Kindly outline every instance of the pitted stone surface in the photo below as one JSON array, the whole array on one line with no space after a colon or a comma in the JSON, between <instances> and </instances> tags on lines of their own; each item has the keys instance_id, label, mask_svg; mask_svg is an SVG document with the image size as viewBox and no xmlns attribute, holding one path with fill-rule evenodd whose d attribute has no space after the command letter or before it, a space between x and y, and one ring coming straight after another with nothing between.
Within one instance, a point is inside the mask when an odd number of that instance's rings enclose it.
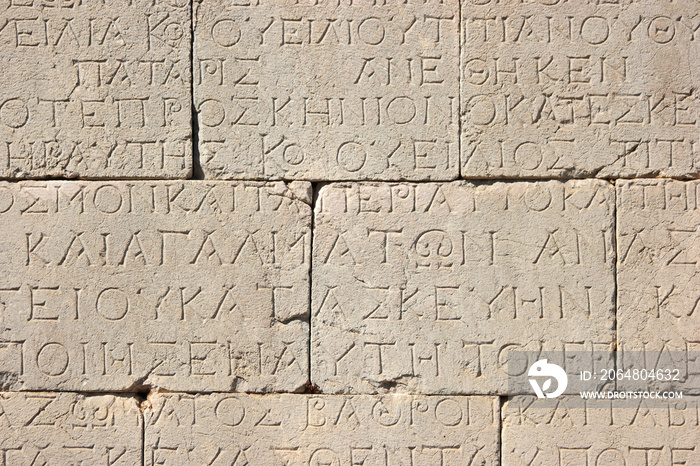
<instances>
[{"instance_id":1,"label":"pitted stone surface","mask_svg":"<svg viewBox=\"0 0 700 466\"><path fill-rule=\"evenodd\" d=\"M700 464L700 452L698 445L700 430L698 415L700 406L697 398L688 397L681 400L664 402L663 406L650 404L647 400L613 401L584 401L577 397L562 397L555 400L538 400L532 396L514 397L504 404L502 412L502 456L504 465L520 464L548 466L571 465L689 465Z\"/></svg>"},{"instance_id":2,"label":"pitted stone surface","mask_svg":"<svg viewBox=\"0 0 700 466\"><path fill-rule=\"evenodd\" d=\"M627 177L656 175L682 177L700 174L698 131L700 124L700 100L698 96L700 56L700 17L697 0L666 1L646 0L514 2L493 0L466 0L462 9L462 41L461 101L462 121L461 169L463 177L516 177L537 178L560 177Z\"/></svg>"},{"instance_id":3,"label":"pitted stone surface","mask_svg":"<svg viewBox=\"0 0 700 466\"><path fill-rule=\"evenodd\" d=\"M134 397L106 395L83 395L72 393L51 393L47 392L17 393L0 392L0 459L3 465L22 465L49 464L74 465L85 464L126 465L142 464L142 416Z\"/></svg>"},{"instance_id":4,"label":"pitted stone surface","mask_svg":"<svg viewBox=\"0 0 700 466\"><path fill-rule=\"evenodd\" d=\"M311 207L308 183L132 182L25 182L0 185L0 222L3 226L0 256L0 371L4 389L109 391L131 389L144 385L187 391L297 391L308 379L308 303Z\"/></svg>"},{"instance_id":5,"label":"pitted stone surface","mask_svg":"<svg viewBox=\"0 0 700 466\"><path fill-rule=\"evenodd\" d=\"M344 183L322 186L316 206L313 260L311 365L312 379L326 393L372 393L385 391L482 394L506 393L508 355L510 351L607 351L612 348L614 311L614 190L608 181L589 180L572 182L405 184Z\"/></svg>"},{"instance_id":6,"label":"pitted stone surface","mask_svg":"<svg viewBox=\"0 0 700 466\"><path fill-rule=\"evenodd\" d=\"M169 394L164 393L150 396L151 407L145 411L145 465L220 464L250 464L271 466L294 465L405 465L432 466L499 465L498 443L500 420L498 399L493 397L457 397L390 395L386 396L342 396L270 394L264 396L221 394L201 395Z\"/></svg>"},{"instance_id":7,"label":"pitted stone surface","mask_svg":"<svg viewBox=\"0 0 700 466\"><path fill-rule=\"evenodd\" d=\"M180 178L189 176L192 170L191 129L190 31L191 5L189 1L171 0L137 1L11 0L0 5L0 173L1 178L77 177L106 178Z\"/></svg>"},{"instance_id":8,"label":"pitted stone surface","mask_svg":"<svg viewBox=\"0 0 700 466\"><path fill-rule=\"evenodd\" d=\"M646 368L679 369L682 377L689 376L688 386L697 389L700 381L700 324L697 318L700 308L700 274L698 260L700 253L700 181L650 180L621 180L617 182L618 214L617 240L618 244L618 341L621 349L632 354L644 351L663 352L668 361L654 366L655 358L647 357ZM672 360L677 364L669 365Z\"/></svg>"},{"instance_id":9,"label":"pitted stone surface","mask_svg":"<svg viewBox=\"0 0 700 466\"><path fill-rule=\"evenodd\" d=\"M459 167L458 119L459 115L459 4L457 0L419 0L380 2L365 0L349 2L306 0L260 0L240 2L207 1L195 2L194 84L202 168L207 178L244 179L363 180L448 180L458 178Z\"/></svg>"}]
</instances>

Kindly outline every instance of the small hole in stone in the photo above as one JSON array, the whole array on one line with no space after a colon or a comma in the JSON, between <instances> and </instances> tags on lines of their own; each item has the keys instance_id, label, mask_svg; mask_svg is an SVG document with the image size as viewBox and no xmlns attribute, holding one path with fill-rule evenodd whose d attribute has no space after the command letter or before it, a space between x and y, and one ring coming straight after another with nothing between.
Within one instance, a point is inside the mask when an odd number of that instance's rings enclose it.
<instances>
[{"instance_id":1,"label":"small hole in stone","mask_svg":"<svg viewBox=\"0 0 700 466\"><path fill-rule=\"evenodd\" d=\"M304 385L304 391L301 393L312 394L321 394L322 392L318 386L319 385L313 384L309 381Z\"/></svg>"},{"instance_id":2,"label":"small hole in stone","mask_svg":"<svg viewBox=\"0 0 700 466\"><path fill-rule=\"evenodd\" d=\"M136 391L136 395L139 400L139 402L143 402L146 401L151 391L151 387L149 386L140 386L142 387L138 387Z\"/></svg>"}]
</instances>

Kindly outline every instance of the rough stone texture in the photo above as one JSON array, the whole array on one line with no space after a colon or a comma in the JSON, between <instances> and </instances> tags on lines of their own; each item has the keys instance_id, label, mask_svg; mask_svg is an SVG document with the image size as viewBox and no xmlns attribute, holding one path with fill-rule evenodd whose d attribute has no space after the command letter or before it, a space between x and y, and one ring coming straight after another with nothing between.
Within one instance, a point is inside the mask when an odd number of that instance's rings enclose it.
<instances>
[{"instance_id":1,"label":"rough stone texture","mask_svg":"<svg viewBox=\"0 0 700 466\"><path fill-rule=\"evenodd\" d=\"M308 379L308 291L310 252L310 184L194 182L26 182L0 185L0 223L4 240L0 244L0 372L4 389L105 391L135 389L142 384L183 391L298 391Z\"/></svg>"},{"instance_id":2,"label":"rough stone texture","mask_svg":"<svg viewBox=\"0 0 700 466\"><path fill-rule=\"evenodd\" d=\"M0 0L0 465L458 466L488 465L599 466L700 465L700 208L700 0ZM584 401L578 390L649 392L649 400ZM549 401L535 400L532 393L564 387L561 371L568 374L566 394ZM656 390L683 392L683 400L653 400Z\"/></svg>"},{"instance_id":3,"label":"rough stone texture","mask_svg":"<svg viewBox=\"0 0 700 466\"><path fill-rule=\"evenodd\" d=\"M192 171L190 69L190 2L185 0L128 1L124 0L9 0L0 5L0 162L0 178L79 177L105 178L188 177Z\"/></svg>"},{"instance_id":4,"label":"rough stone texture","mask_svg":"<svg viewBox=\"0 0 700 466\"><path fill-rule=\"evenodd\" d=\"M654 0L507 2L495 0L466 0L462 9L462 129L461 162L463 177L580 177L687 176L700 174L698 131L700 124L700 100L698 96L700 56L700 17L697 0L664 1Z\"/></svg>"},{"instance_id":5,"label":"rough stone texture","mask_svg":"<svg viewBox=\"0 0 700 466\"><path fill-rule=\"evenodd\" d=\"M502 412L502 456L504 465L539 465L544 466L577 465L691 465L700 464L700 451L698 444L700 429L698 416L699 400L691 397L662 406L650 407L646 401L623 402L621 407L619 399L614 405L609 402L590 401L584 406L579 397L565 397L554 400L538 400L532 397L517 397L506 402Z\"/></svg>"},{"instance_id":6,"label":"rough stone texture","mask_svg":"<svg viewBox=\"0 0 700 466\"><path fill-rule=\"evenodd\" d=\"M202 168L207 178L337 180L450 180L458 177L459 155L458 127L459 87L459 4L457 0L420 0L381 2L366 0L347 2L307 0L261 0L234 2L206 0L194 4L195 37L194 82Z\"/></svg>"},{"instance_id":7,"label":"rough stone texture","mask_svg":"<svg viewBox=\"0 0 700 466\"><path fill-rule=\"evenodd\" d=\"M690 385L697 389L700 381L700 323L697 318L700 312L700 274L698 270L698 259L700 252L700 181L648 180L621 181L617 182L618 202L618 224L617 231L618 255L618 341L621 349L627 351L664 351L680 363L673 367L679 367L691 377Z\"/></svg>"},{"instance_id":8,"label":"rough stone texture","mask_svg":"<svg viewBox=\"0 0 700 466\"><path fill-rule=\"evenodd\" d=\"M500 423L498 398L489 397L438 397L395 395L383 396L339 396L272 394L263 396L214 394L210 395L156 394L150 397L151 408L145 411L145 465L222 464L250 464L270 466L295 465L412 465L417 466L440 465L446 466L499 465L498 443Z\"/></svg>"},{"instance_id":9,"label":"rough stone texture","mask_svg":"<svg viewBox=\"0 0 700 466\"><path fill-rule=\"evenodd\" d=\"M27 465L50 464L71 465L94 464L121 466L141 464L142 452L142 415L134 398L127 396L99 395L82 395L74 393L51 393L45 392L23 393L0 393L0 463L4 465Z\"/></svg>"},{"instance_id":10,"label":"rough stone texture","mask_svg":"<svg viewBox=\"0 0 700 466\"><path fill-rule=\"evenodd\" d=\"M395 390L404 392L485 394L506 393L508 351L571 351L610 350L613 339L614 302L614 191L608 181L563 181L472 184L467 182L412 184L343 183L322 186L316 206L313 259L311 368L313 380L326 393L371 393Z\"/></svg>"}]
</instances>

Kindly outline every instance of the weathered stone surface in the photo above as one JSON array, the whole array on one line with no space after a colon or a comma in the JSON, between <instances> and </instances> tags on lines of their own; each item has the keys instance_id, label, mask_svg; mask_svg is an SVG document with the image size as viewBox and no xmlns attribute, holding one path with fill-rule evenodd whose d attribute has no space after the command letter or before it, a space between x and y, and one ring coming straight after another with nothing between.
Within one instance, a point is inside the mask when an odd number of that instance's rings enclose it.
<instances>
[{"instance_id":1,"label":"weathered stone surface","mask_svg":"<svg viewBox=\"0 0 700 466\"><path fill-rule=\"evenodd\" d=\"M700 123L700 101L698 97L700 55L698 2L694 0L668 2L656 0L570 1L519 2L492 0L466 0L462 9L462 146L462 176L467 177L578 177L687 176L700 174L698 135Z\"/></svg>"},{"instance_id":2,"label":"weathered stone surface","mask_svg":"<svg viewBox=\"0 0 700 466\"><path fill-rule=\"evenodd\" d=\"M0 460L3 465L25 465L48 464L75 465L83 464L128 465L141 464L142 452L142 416L134 397L106 395L81 395L73 393L51 393L45 392L23 393L7 393L0 393Z\"/></svg>"},{"instance_id":3,"label":"weathered stone surface","mask_svg":"<svg viewBox=\"0 0 700 466\"><path fill-rule=\"evenodd\" d=\"M516 464L549 466L570 465L687 465L700 464L700 450L697 445L700 432L698 416L700 406L697 397L668 402L665 406L650 407L647 401L639 400L632 402L589 401L584 405L581 399L576 397L563 397L556 400L539 400L533 397L517 397L506 402L502 412L502 456L504 465Z\"/></svg>"},{"instance_id":4,"label":"weathered stone surface","mask_svg":"<svg viewBox=\"0 0 700 466\"><path fill-rule=\"evenodd\" d=\"M109 178L188 177L192 169L191 130L190 34L191 2L184 0L116 0L96 1L13 0L0 5L0 173L2 178L75 177Z\"/></svg>"},{"instance_id":5,"label":"weathered stone surface","mask_svg":"<svg viewBox=\"0 0 700 466\"><path fill-rule=\"evenodd\" d=\"M99 391L132 389L142 385L189 391L296 391L308 380L308 289L310 254L310 184L306 183L155 182L24 182L0 185L0 221L3 237L0 254L0 367L4 388Z\"/></svg>"},{"instance_id":6,"label":"weathered stone surface","mask_svg":"<svg viewBox=\"0 0 700 466\"><path fill-rule=\"evenodd\" d=\"M407 184L341 183L322 186L316 208L313 258L311 376L325 393L371 393L389 390L429 393L505 394L509 351L608 351L613 340L614 300L614 191L609 182L589 180L568 182Z\"/></svg>"},{"instance_id":7,"label":"weathered stone surface","mask_svg":"<svg viewBox=\"0 0 700 466\"><path fill-rule=\"evenodd\" d=\"M698 260L700 253L700 181L685 182L669 180L619 180L617 184L618 202L618 225L617 229L618 257L618 338L620 349L629 352L662 350L682 364L676 366L696 381L689 384L700 389L700 323L697 318L700 312L700 275ZM653 367L654 358L648 358L647 368ZM683 362L688 357L692 360Z\"/></svg>"},{"instance_id":8,"label":"weathered stone surface","mask_svg":"<svg viewBox=\"0 0 700 466\"><path fill-rule=\"evenodd\" d=\"M498 443L500 422L498 398L489 397L454 397L397 395L379 396L342 396L271 394L262 396L250 395L193 395L164 393L149 396L152 407L145 412L145 465L219 464L292 465L428 465L459 466L500 464Z\"/></svg>"},{"instance_id":9,"label":"weathered stone surface","mask_svg":"<svg viewBox=\"0 0 700 466\"><path fill-rule=\"evenodd\" d=\"M449 180L459 177L458 123L459 91L459 2L455 0L413 0L397 2L362 1L334 2L311 0L260 0L240 2L205 0L195 3L194 89L198 118L201 161L206 178L337 180L357 179L394 180Z\"/></svg>"}]
</instances>

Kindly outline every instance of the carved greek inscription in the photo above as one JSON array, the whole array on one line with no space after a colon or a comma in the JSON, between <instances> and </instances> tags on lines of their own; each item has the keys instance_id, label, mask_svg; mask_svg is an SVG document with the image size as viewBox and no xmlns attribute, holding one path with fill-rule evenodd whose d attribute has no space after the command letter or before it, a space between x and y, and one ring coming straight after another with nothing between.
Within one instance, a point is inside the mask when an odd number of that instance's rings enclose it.
<instances>
[{"instance_id":1,"label":"carved greek inscription","mask_svg":"<svg viewBox=\"0 0 700 466\"><path fill-rule=\"evenodd\" d=\"M647 180L621 181L617 182L618 202L618 222L617 235L619 248L618 257L619 310L618 315L620 344L627 350L659 350L684 351L693 350L693 342L697 342L700 329L697 319L700 312L700 285L698 281L700 220L700 184L696 181Z\"/></svg>"},{"instance_id":2,"label":"carved greek inscription","mask_svg":"<svg viewBox=\"0 0 700 466\"><path fill-rule=\"evenodd\" d=\"M497 442L500 423L498 401L492 397L401 396L339 396L271 394L261 396L241 394L192 395L163 393L153 396L151 406L145 413L145 465L171 465L188 463L241 465L253 462L272 465L369 464L401 464L486 465L497 464L498 452Z\"/></svg>"},{"instance_id":3,"label":"carved greek inscription","mask_svg":"<svg viewBox=\"0 0 700 466\"><path fill-rule=\"evenodd\" d=\"M614 250L613 193L608 183L596 181L552 182L479 184L464 183L436 184L332 184L321 188L316 208L312 302L312 377L326 393L420 390L425 392L478 393L504 393L511 350L543 351L609 350L612 342Z\"/></svg>"},{"instance_id":4,"label":"carved greek inscription","mask_svg":"<svg viewBox=\"0 0 700 466\"><path fill-rule=\"evenodd\" d=\"M94 464L120 465L140 463L142 453L141 442L142 418L136 400L129 396L87 396L70 393L33 392L29 393L0 393L0 459L3 464L43 464L55 462L63 464Z\"/></svg>"},{"instance_id":5,"label":"carved greek inscription","mask_svg":"<svg viewBox=\"0 0 700 466\"><path fill-rule=\"evenodd\" d=\"M0 279L0 350L7 389L49 389L58 385L95 391L124 389L138 383L184 390L200 390L267 387L294 390L307 381L307 357L308 273L310 262L310 209L304 184L156 182L26 182L0 185L0 215L8 227L0 254L0 263L6 272Z\"/></svg>"},{"instance_id":6,"label":"carved greek inscription","mask_svg":"<svg viewBox=\"0 0 700 466\"><path fill-rule=\"evenodd\" d=\"M195 7L195 52L194 63L195 103L200 131L199 142L205 176L215 178L267 178L360 179L370 176L382 179L452 179L457 175L459 154L457 135L459 112L458 82L459 10L458 1L358 3L310 2L223 4L216 0L208 0Z\"/></svg>"},{"instance_id":7,"label":"carved greek inscription","mask_svg":"<svg viewBox=\"0 0 700 466\"><path fill-rule=\"evenodd\" d=\"M184 177L191 172L191 111L189 51L189 3L176 1L136 2L119 0L103 2L13 1L0 14L0 62L4 71L0 83L0 176L7 178L62 176L119 177Z\"/></svg>"},{"instance_id":8,"label":"carved greek inscription","mask_svg":"<svg viewBox=\"0 0 700 466\"><path fill-rule=\"evenodd\" d=\"M697 76L690 71L697 66L697 54L687 54L700 37L700 19L695 2L681 2L670 5L666 2L594 2L564 5L559 2L526 2L516 5L510 2L472 1L462 9L462 93L461 104L463 130L461 163L463 176L590 177L642 176L647 175L686 176L697 174L700 166L697 135L700 118L697 95Z\"/></svg>"},{"instance_id":9,"label":"carved greek inscription","mask_svg":"<svg viewBox=\"0 0 700 466\"><path fill-rule=\"evenodd\" d=\"M679 401L666 403L662 406L650 404L648 400L619 401L583 400L572 395L546 401L529 396L514 397L505 403L502 414L503 429L502 450L504 461L519 464L531 465L540 464L602 464L656 464L660 465L693 464L700 459L696 440L700 432L698 421L698 397L686 397Z\"/></svg>"}]
</instances>

